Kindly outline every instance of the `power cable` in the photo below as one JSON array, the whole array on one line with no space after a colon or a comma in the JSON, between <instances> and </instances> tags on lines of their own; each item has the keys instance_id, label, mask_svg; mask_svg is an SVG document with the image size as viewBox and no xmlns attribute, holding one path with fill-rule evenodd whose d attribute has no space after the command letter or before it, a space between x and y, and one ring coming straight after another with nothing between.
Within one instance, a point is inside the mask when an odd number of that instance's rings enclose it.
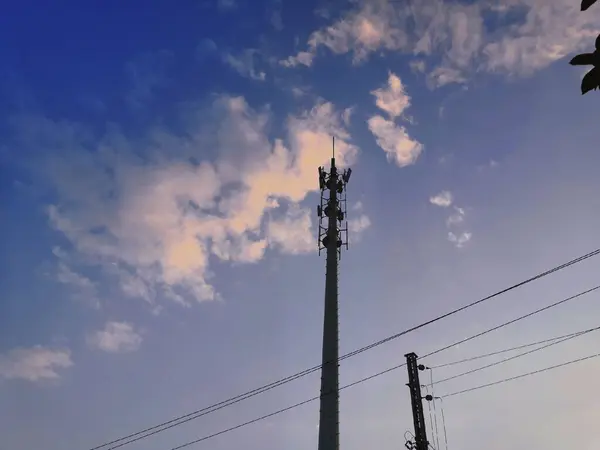
<instances>
[{"instance_id":1,"label":"power cable","mask_svg":"<svg viewBox=\"0 0 600 450\"><path fill-rule=\"evenodd\" d=\"M496 355L535 346L573 336L580 334L582 332L576 332L560 336L542 340L509 348L488 353L455 361L438 365L433 366L429 366L429 368L434 369L442 368L473 361Z\"/></svg>"},{"instance_id":2,"label":"power cable","mask_svg":"<svg viewBox=\"0 0 600 450\"><path fill-rule=\"evenodd\" d=\"M482 370L502 364L510 361L542 350L555 345L584 335L600 329L600 327L596 327L578 333L574 335L549 343L541 347L530 350L526 352L520 353L511 357L470 370L444 379L440 380L435 383L436 385L477 372Z\"/></svg>"},{"instance_id":3,"label":"power cable","mask_svg":"<svg viewBox=\"0 0 600 450\"><path fill-rule=\"evenodd\" d=\"M287 411L319 399L321 396L316 396L312 398L275 412L244 423L240 425L222 431L179 446L170 450L179 450L190 445L203 441L256 422L273 416ZM370 380L398 369L406 366L406 363L402 363L353 382L338 389L338 392ZM600 286L567 298L572 300L584 294L600 288ZM515 320L512 320L488 330L493 331L515 322ZM487 333L488 331L464 339L464 341L470 340ZM430 355L438 353L443 350L441 349L430 353ZM554 303L555 306L564 303L564 301ZM518 319L531 316L533 314L528 314ZM536 312L540 312L549 308L542 308ZM447 346L442 349L450 348L453 346ZM330 395L329 393L323 395Z\"/></svg>"},{"instance_id":4,"label":"power cable","mask_svg":"<svg viewBox=\"0 0 600 450\"><path fill-rule=\"evenodd\" d=\"M420 358L421 359L428 357L469 341L482 336L496 330L530 317L534 315L565 303L597 290L600 289L600 284L592 288L556 302L552 304L534 311L502 324L477 334L441 348L433 352L427 354Z\"/></svg>"},{"instance_id":5,"label":"power cable","mask_svg":"<svg viewBox=\"0 0 600 450\"><path fill-rule=\"evenodd\" d=\"M447 432L445 418L444 409L443 398L439 397L435 397L440 400L441 404L441 410L443 426L444 434L445 445L445 449L448 450L448 445Z\"/></svg>"},{"instance_id":6,"label":"power cable","mask_svg":"<svg viewBox=\"0 0 600 450\"><path fill-rule=\"evenodd\" d=\"M433 397L432 402L433 404L434 418L436 434L436 441L437 449L440 450L439 437L438 425L437 418L437 413L435 401L435 397ZM429 369L430 375L430 385L432 390L432 394L435 394L434 393L433 370Z\"/></svg>"},{"instance_id":7,"label":"power cable","mask_svg":"<svg viewBox=\"0 0 600 450\"><path fill-rule=\"evenodd\" d=\"M499 291L495 293L446 313L435 318L351 352L342 356L335 361L329 361L260 387L212 405L172 419L145 429L105 443L94 447L88 450L98 450L113 444L120 443L119 445L111 447L111 450L145 438L165 430L242 401L270 390L319 370L326 364L336 363L381 345L470 308L556 272L600 254L600 248L588 253Z\"/></svg>"},{"instance_id":8,"label":"power cable","mask_svg":"<svg viewBox=\"0 0 600 450\"><path fill-rule=\"evenodd\" d=\"M320 395L312 398L281 409L240 424L177 446L169 450L180 450L191 445L198 443L260 421L288 411L312 402L320 398ZM600 353L542 369L502 380L496 382L483 385L446 395L440 397L445 398L492 386L525 377L529 376L590 359L600 357ZM396 369L406 366L406 363L404 363L385 370L364 378L358 380L342 387L337 390L339 391L349 388L367 381ZM331 393L327 393L326 395L331 395Z\"/></svg>"},{"instance_id":9,"label":"power cable","mask_svg":"<svg viewBox=\"0 0 600 450\"><path fill-rule=\"evenodd\" d=\"M493 386L515 380L529 376L541 373L565 366L592 359L598 357L600 357L600 353L597 354L573 360L560 364L553 366L548 367L531 372L508 378L503 379L498 381L482 385L467 389L442 396L444 398L446 398L458 395Z\"/></svg>"}]
</instances>

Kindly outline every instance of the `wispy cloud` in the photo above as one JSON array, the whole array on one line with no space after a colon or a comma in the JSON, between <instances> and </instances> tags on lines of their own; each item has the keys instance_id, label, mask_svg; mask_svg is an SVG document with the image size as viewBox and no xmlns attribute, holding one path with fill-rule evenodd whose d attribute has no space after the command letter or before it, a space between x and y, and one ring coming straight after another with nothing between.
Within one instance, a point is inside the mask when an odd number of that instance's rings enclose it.
<instances>
[{"instance_id":1,"label":"wispy cloud","mask_svg":"<svg viewBox=\"0 0 600 450\"><path fill-rule=\"evenodd\" d=\"M428 85L435 88L452 83L464 83L478 71L499 72L512 76L526 76L591 43L597 34L600 13L598 9L580 14L578 3L570 0L509 0L500 9L494 1L485 1L468 4L456 1L428 0L406 4L389 0L360 0L338 20L312 33L304 50L282 61L283 65L290 67L300 65L311 66L318 54L318 48L323 47L336 54L352 53L354 63L362 63L372 54L382 50L420 55L435 63L427 74ZM485 16L496 16L498 25L486 25ZM419 72L423 67L420 62L412 67ZM510 14L517 19L505 20Z\"/></svg>"},{"instance_id":2,"label":"wispy cloud","mask_svg":"<svg viewBox=\"0 0 600 450\"><path fill-rule=\"evenodd\" d=\"M36 346L31 348L16 348L4 355L0 355L0 376L7 379L22 379L34 382L44 379L55 379L59 378L59 370L71 367L73 363L68 349L53 349L40 346Z\"/></svg>"},{"instance_id":3,"label":"wispy cloud","mask_svg":"<svg viewBox=\"0 0 600 450\"><path fill-rule=\"evenodd\" d=\"M396 166L403 167L412 164L417 160L423 149L423 144L411 138L405 128L396 124L395 119L402 116L404 112L410 105L410 98L406 93L403 84L398 76L390 72L386 86L372 91L372 95L376 98L376 106L387 113L390 119L377 115L370 117L367 122L369 129L375 137L377 143L385 152L388 160L395 162Z\"/></svg>"},{"instance_id":4,"label":"wispy cloud","mask_svg":"<svg viewBox=\"0 0 600 450\"><path fill-rule=\"evenodd\" d=\"M438 194L429 198L430 203L439 207L446 208L453 206L452 211L453 211L446 219L445 223L447 228L451 230L447 234L447 239L454 244L458 248L462 248L465 244L471 240L472 234L470 231L465 231L465 225L466 213L465 209L454 205L454 196L450 191L444 190Z\"/></svg>"},{"instance_id":5,"label":"wispy cloud","mask_svg":"<svg viewBox=\"0 0 600 450\"><path fill-rule=\"evenodd\" d=\"M100 303L97 292L97 285L89 278L77 272L70 266L67 253L58 247L54 247L53 253L57 258L56 280L61 283L67 286L72 290L74 299L89 304L95 308L100 308Z\"/></svg>"},{"instance_id":6,"label":"wispy cloud","mask_svg":"<svg viewBox=\"0 0 600 450\"><path fill-rule=\"evenodd\" d=\"M15 121L17 132L27 136L26 142L36 148L46 147L49 142L60 143L61 151L51 156L45 172L61 200L48 208L51 224L70 241L79 259L102 269L105 275L114 276L124 295L141 297L151 302L168 298L183 304L216 298L218 294L210 283L210 258L234 263L259 261L268 247L272 246L285 253L300 253L316 248L310 217L300 204L308 194L318 190L314 167L327 164L331 149L331 135L336 136L337 161L343 167L353 163L357 156L357 148L352 145L344 124L344 113L337 111L331 103L319 101L313 108L286 120L286 139L268 139L269 112L254 111L242 97L221 96L207 110L193 111L187 117L187 132L182 136L172 134L163 129L153 129L149 137L136 142L114 131L97 139L97 151L92 153L86 147L89 137L78 124L53 122L47 119L30 117ZM222 150L215 162L191 163L208 146ZM136 155L136 147L150 143L155 155L142 160ZM213 118L210 123L203 120L207 115Z\"/></svg>"},{"instance_id":7,"label":"wispy cloud","mask_svg":"<svg viewBox=\"0 0 600 450\"><path fill-rule=\"evenodd\" d=\"M119 322L111 321L106 324L103 330L97 331L88 335L87 340L88 344L94 347L109 353L123 353L135 351L139 348L143 340L141 335L136 332L133 326L126 322Z\"/></svg>"},{"instance_id":8,"label":"wispy cloud","mask_svg":"<svg viewBox=\"0 0 600 450\"><path fill-rule=\"evenodd\" d=\"M448 191L443 191L438 194L434 196L430 197L429 201L434 205L442 207L448 207L452 204L453 200L452 192Z\"/></svg>"},{"instance_id":9,"label":"wispy cloud","mask_svg":"<svg viewBox=\"0 0 600 450\"><path fill-rule=\"evenodd\" d=\"M241 76L260 81L265 81L266 77L266 72L256 69L256 61L258 54L258 50L254 49L246 49L236 56L230 53L223 54L223 61L241 75Z\"/></svg>"}]
</instances>

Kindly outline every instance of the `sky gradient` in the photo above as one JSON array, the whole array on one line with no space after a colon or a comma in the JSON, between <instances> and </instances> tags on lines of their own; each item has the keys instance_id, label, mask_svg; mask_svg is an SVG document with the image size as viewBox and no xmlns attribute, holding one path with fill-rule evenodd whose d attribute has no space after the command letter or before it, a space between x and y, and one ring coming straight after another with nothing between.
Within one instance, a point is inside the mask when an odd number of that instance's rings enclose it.
<instances>
[{"instance_id":1,"label":"sky gradient","mask_svg":"<svg viewBox=\"0 0 600 450\"><path fill-rule=\"evenodd\" d=\"M580 96L581 69L566 64L573 54L590 49L600 29L600 5L582 13L576 0L445 1L339 0L237 0L124 3L64 1L54 6L39 2L12 2L0 19L0 191L2 211L0 229L0 449L84 450L320 364L325 262L316 252L317 166L328 163L335 135L337 165L354 169L348 188L350 247L340 262L340 351L341 355L478 299L600 247L600 126L600 99L595 92ZM444 406L449 448L499 450L528 448L597 450L600 445L600 360L591 361L447 399ZM596 257L340 363L341 385L402 363L408 351L422 355L599 284ZM412 424L405 369L401 369L341 392L341 448L399 448ZM592 293L423 361L435 365L598 326L600 294ZM123 448L164 450L318 395L319 375L313 374L262 395ZM317 444L318 403L312 403L189 448L288 450L315 449ZM438 396L599 352L597 332L435 387ZM488 360L434 370L437 380L479 366Z\"/></svg>"}]
</instances>

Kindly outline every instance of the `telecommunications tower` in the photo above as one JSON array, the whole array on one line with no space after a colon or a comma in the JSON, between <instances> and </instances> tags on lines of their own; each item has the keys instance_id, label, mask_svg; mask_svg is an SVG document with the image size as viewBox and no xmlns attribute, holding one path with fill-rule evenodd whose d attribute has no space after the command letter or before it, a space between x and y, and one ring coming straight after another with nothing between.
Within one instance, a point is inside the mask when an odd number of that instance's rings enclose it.
<instances>
[{"instance_id":1,"label":"telecommunications tower","mask_svg":"<svg viewBox=\"0 0 600 450\"><path fill-rule=\"evenodd\" d=\"M317 212L319 219L318 246L319 254L326 249L326 274L322 355L318 444L318 450L339 450L339 413L338 338L338 261L341 256L342 246L348 247L348 230L346 218L346 187L351 174L351 168L339 173L335 163L335 138L333 138L333 152L329 174L323 166L318 168L320 190L321 194L320 203L317 207Z\"/></svg>"}]
</instances>

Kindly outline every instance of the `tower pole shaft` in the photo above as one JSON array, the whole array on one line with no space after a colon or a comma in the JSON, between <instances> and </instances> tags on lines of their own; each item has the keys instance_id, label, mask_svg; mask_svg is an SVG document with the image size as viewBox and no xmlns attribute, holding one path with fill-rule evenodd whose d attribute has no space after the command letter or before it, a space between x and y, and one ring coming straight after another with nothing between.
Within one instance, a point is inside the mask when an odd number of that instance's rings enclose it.
<instances>
[{"instance_id":1,"label":"tower pole shaft","mask_svg":"<svg viewBox=\"0 0 600 450\"><path fill-rule=\"evenodd\" d=\"M333 157L328 186L329 193L328 210L328 220L326 254L326 278L324 308L322 359L320 398L320 408L318 450L339 450L339 408L338 337L338 239L339 241L337 224L339 207L338 197L338 186L339 180Z\"/></svg>"}]
</instances>

